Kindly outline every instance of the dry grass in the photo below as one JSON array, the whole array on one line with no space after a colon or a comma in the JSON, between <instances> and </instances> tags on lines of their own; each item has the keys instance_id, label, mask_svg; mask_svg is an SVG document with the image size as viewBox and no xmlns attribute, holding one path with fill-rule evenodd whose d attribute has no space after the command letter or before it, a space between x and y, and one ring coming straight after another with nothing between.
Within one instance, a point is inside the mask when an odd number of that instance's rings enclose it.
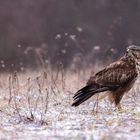
<instances>
[{"instance_id":1,"label":"dry grass","mask_svg":"<svg viewBox=\"0 0 140 140\"><path fill-rule=\"evenodd\" d=\"M86 81L90 74L90 71L82 71L74 73L68 71L66 72L62 68L54 72L49 69L46 71L35 72L19 73L15 72L10 74L1 74L0 77L0 139L47 139L74 139L74 140L78 139L82 140L87 139L91 140L94 139L100 139L104 140L113 139L140 139L140 134L139 130L140 126L140 107L139 82L136 83L135 87L131 90L130 94L126 95L123 100L124 112L116 112L114 107L108 103L106 99L97 103L98 107L98 113L93 112L96 101L92 102L91 101L87 102L80 106L76 108L71 107L73 93L83 85L84 85Z\"/></svg>"}]
</instances>

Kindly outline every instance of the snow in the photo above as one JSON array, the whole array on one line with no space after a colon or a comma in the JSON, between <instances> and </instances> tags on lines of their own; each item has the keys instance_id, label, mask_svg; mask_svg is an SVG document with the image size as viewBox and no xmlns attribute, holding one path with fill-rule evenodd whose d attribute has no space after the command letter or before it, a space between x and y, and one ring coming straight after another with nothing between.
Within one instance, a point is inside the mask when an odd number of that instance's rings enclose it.
<instances>
[{"instance_id":1,"label":"snow","mask_svg":"<svg viewBox=\"0 0 140 140\"><path fill-rule=\"evenodd\" d=\"M1 94L0 95L0 139L9 140L36 140L40 139L55 140L78 140L119 140L123 139L128 140L133 140L131 139L140 140L140 102L139 87L139 83L136 84L134 89L130 91L130 93L123 98L122 103L124 111L120 112L116 111L113 105L110 105L106 99L99 102L98 111L96 114L95 110L93 113L93 108L95 101L91 102L91 101L85 103L76 108L71 106L73 93L77 89L73 87L77 84L72 85L70 91L58 89L56 87L54 94L50 88L49 91L49 96L46 113L43 111L46 100L44 100L45 96L45 86L42 87L41 91L42 95L40 97L40 92L38 89L37 83L34 77L29 74L32 80L31 84L29 91L29 85L24 87L23 84L27 78L27 74L25 75L19 75L20 82L21 88L16 93L9 106L7 102L9 98L8 87L8 82L5 82L0 90ZM14 107L14 97L18 107L20 115ZM35 118L31 121L30 112L31 110ZM30 107L27 101L27 93L30 98ZM38 100L37 108L35 105L37 98ZM44 123L41 123L41 114L43 119ZM135 96L132 94L134 91L137 92ZM17 89L12 89L13 93ZM70 81L68 81L68 85L70 85ZM1 77L1 78L3 82L3 78ZM40 84L42 81L40 79ZM47 85L46 83L42 85ZM60 84L60 80L58 83ZM67 86L67 80L66 83Z\"/></svg>"}]
</instances>

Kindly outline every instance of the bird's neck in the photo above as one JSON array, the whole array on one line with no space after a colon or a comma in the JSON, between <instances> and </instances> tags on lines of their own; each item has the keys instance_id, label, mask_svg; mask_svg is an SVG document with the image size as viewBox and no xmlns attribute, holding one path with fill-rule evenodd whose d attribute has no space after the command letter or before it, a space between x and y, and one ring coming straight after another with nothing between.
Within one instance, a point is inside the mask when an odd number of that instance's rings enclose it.
<instances>
[{"instance_id":1,"label":"bird's neck","mask_svg":"<svg viewBox=\"0 0 140 140\"><path fill-rule=\"evenodd\" d=\"M139 60L135 60L137 73L140 74L140 61Z\"/></svg>"},{"instance_id":2,"label":"bird's neck","mask_svg":"<svg viewBox=\"0 0 140 140\"><path fill-rule=\"evenodd\" d=\"M125 57L131 61L129 62L133 62L135 66L137 73L140 74L140 60L133 56L129 54L126 54Z\"/></svg>"}]
</instances>

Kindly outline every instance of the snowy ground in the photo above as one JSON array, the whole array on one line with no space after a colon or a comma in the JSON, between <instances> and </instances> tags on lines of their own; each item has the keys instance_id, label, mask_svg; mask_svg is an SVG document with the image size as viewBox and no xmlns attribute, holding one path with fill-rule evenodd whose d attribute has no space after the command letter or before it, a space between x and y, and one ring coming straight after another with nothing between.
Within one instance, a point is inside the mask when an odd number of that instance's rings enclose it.
<instances>
[{"instance_id":1,"label":"snowy ground","mask_svg":"<svg viewBox=\"0 0 140 140\"><path fill-rule=\"evenodd\" d=\"M122 102L124 110L123 112L117 112L113 106L109 104L107 100L99 101L98 112L97 114L93 109L95 110L94 106L96 101L92 102L90 101L85 103L77 108L71 107L73 93L77 90L78 86L80 87L86 81L77 83L76 81L77 77L75 76L71 76L71 80L67 81L67 77L57 81L59 82L54 83L54 80L49 80L43 75L36 77L35 78L35 74L22 74L17 76L5 75L0 77L0 88L1 86L0 93L0 139L5 140L36 140L40 139L55 140L96 140L119 140L123 139L134 140L140 140L140 108L139 81L135 86L135 88L131 90L130 94L129 94L124 97ZM65 78L65 82L63 81ZM52 86L49 85L56 85Z\"/></svg>"}]
</instances>

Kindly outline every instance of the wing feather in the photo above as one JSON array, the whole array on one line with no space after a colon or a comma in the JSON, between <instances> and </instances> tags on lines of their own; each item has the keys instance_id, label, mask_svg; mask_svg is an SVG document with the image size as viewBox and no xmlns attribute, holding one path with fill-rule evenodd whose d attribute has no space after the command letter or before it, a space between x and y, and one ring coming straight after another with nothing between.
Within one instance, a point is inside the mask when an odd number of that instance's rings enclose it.
<instances>
[{"instance_id":1,"label":"wing feather","mask_svg":"<svg viewBox=\"0 0 140 140\"><path fill-rule=\"evenodd\" d=\"M116 62L111 64L91 77L87 83L88 84L77 92L75 94L73 98L74 98L74 104L73 102L72 106L77 106L79 105L88 99L92 96L96 95L98 93L106 91L121 91L121 93L124 92L129 91L133 82L136 78L137 77L137 73L135 65L135 61L124 56L124 57L119 60ZM118 93L117 95L119 96Z\"/></svg>"},{"instance_id":2,"label":"wing feather","mask_svg":"<svg viewBox=\"0 0 140 140\"><path fill-rule=\"evenodd\" d=\"M108 85L113 86L118 85L122 86L130 80L136 77L137 75L136 69L134 69L135 64L133 65L131 65L129 64L133 62L125 61L122 59L120 59L120 60L114 63L113 63L97 73L92 77L91 77L87 83L87 85L89 85L93 83L96 83L102 85Z\"/></svg>"}]
</instances>

